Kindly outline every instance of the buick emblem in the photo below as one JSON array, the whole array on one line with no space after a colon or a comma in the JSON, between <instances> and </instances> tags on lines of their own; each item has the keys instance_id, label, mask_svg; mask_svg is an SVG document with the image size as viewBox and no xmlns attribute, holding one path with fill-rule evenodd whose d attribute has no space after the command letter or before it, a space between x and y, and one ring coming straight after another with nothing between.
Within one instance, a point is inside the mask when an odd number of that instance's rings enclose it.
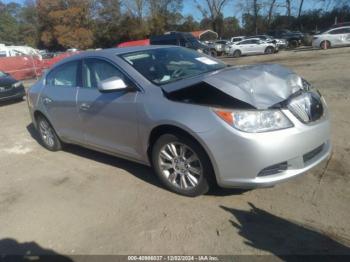
<instances>
[{"instance_id":1,"label":"buick emblem","mask_svg":"<svg viewBox=\"0 0 350 262\"><path fill-rule=\"evenodd\" d=\"M301 95L291 100L288 106L289 110L303 122L306 123L313 121L317 119L322 116L323 112L323 108L321 103L320 98L317 94L310 92L306 92Z\"/></svg>"}]
</instances>

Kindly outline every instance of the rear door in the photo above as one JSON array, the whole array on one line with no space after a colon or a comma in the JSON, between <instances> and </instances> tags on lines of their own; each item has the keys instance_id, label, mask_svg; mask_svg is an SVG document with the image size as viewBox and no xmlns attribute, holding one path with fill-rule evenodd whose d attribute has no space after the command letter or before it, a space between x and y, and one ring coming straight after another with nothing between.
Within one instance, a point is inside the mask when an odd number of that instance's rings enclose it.
<instances>
[{"instance_id":1,"label":"rear door","mask_svg":"<svg viewBox=\"0 0 350 262\"><path fill-rule=\"evenodd\" d=\"M258 54L264 53L265 46L262 41L258 40L251 40L250 49L251 53Z\"/></svg>"},{"instance_id":2,"label":"rear door","mask_svg":"<svg viewBox=\"0 0 350 262\"><path fill-rule=\"evenodd\" d=\"M331 45L334 46L346 45L347 44L346 39L347 34L346 33L346 29L342 28L337 28L339 29L335 29L329 32Z\"/></svg>"},{"instance_id":3,"label":"rear door","mask_svg":"<svg viewBox=\"0 0 350 262\"><path fill-rule=\"evenodd\" d=\"M132 91L121 90L110 92L100 92L98 89L98 83L112 77L121 77L128 86L132 86L131 82L115 65L108 61L100 58L89 58L83 60L82 71L83 87L79 89L78 96L78 107L79 113L84 130L85 143L99 149L130 157L138 160L140 157L136 149L138 142L138 130L136 100L138 93L136 90Z\"/></svg>"},{"instance_id":4,"label":"rear door","mask_svg":"<svg viewBox=\"0 0 350 262\"><path fill-rule=\"evenodd\" d=\"M58 134L65 139L79 142L83 140L82 131L79 118L78 116L76 100L77 92L80 80L80 74L79 74L81 62L77 60L77 61L68 62L58 67L49 73L46 79L46 86L43 90L41 97L43 106L49 119L49 120Z\"/></svg>"},{"instance_id":5,"label":"rear door","mask_svg":"<svg viewBox=\"0 0 350 262\"><path fill-rule=\"evenodd\" d=\"M350 27L349 27L344 29L345 33L345 41L348 46L350 43Z\"/></svg>"},{"instance_id":6,"label":"rear door","mask_svg":"<svg viewBox=\"0 0 350 262\"><path fill-rule=\"evenodd\" d=\"M251 40L245 40L243 41L242 41L238 43L237 44L238 48L241 50L242 54L249 54L251 52L250 49L249 45L251 44Z\"/></svg>"}]
</instances>

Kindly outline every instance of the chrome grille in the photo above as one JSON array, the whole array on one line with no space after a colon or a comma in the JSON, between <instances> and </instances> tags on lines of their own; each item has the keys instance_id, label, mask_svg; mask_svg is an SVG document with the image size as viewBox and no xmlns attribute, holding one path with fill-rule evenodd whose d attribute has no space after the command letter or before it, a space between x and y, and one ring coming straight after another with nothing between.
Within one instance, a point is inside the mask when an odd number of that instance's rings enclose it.
<instances>
[{"instance_id":1,"label":"chrome grille","mask_svg":"<svg viewBox=\"0 0 350 262\"><path fill-rule=\"evenodd\" d=\"M323 104L322 104L320 95L318 93L312 92L307 92L303 93L299 96L294 98L290 101L288 105L288 109L301 121L304 123L307 123L315 121L321 118L324 112Z\"/></svg>"}]
</instances>

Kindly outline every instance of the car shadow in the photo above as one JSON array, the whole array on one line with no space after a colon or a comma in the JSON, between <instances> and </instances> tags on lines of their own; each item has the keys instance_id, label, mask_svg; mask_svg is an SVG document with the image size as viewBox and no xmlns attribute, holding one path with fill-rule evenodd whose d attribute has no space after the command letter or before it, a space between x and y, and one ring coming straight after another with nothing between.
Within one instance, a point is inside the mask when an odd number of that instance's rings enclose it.
<instances>
[{"instance_id":1,"label":"car shadow","mask_svg":"<svg viewBox=\"0 0 350 262\"><path fill-rule=\"evenodd\" d=\"M85 148L80 146L68 144L62 149L66 152L101 163L116 167L117 168L122 169L130 173L139 179L142 180L159 188L165 189L161 183L156 176L152 168L141 164L103 153ZM233 195L240 195L252 189L230 189L222 188L215 186L205 195L221 197ZM40 136L31 122L26 128L30 135L34 139L40 144L41 144Z\"/></svg>"},{"instance_id":2,"label":"car shadow","mask_svg":"<svg viewBox=\"0 0 350 262\"><path fill-rule=\"evenodd\" d=\"M5 106L16 104L26 101L22 98L18 98L16 99L8 100L4 101L0 101L0 107Z\"/></svg>"},{"instance_id":3,"label":"car shadow","mask_svg":"<svg viewBox=\"0 0 350 262\"><path fill-rule=\"evenodd\" d=\"M231 188L222 188L218 186L216 186L211 189L210 190L206 195L211 196L221 197L225 197L235 195L241 195L254 189L249 189Z\"/></svg>"},{"instance_id":4,"label":"car shadow","mask_svg":"<svg viewBox=\"0 0 350 262\"><path fill-rule=\"evenodd\" d=\"M41 262L45 261L64 262L73 262L73 260L66 256L60 254L50 249L45 249L39 245L35 242L28 242L20 243L13 239L10 238L0 239L0 261L8 262L19 261L36 261Z\"/></svg>"},{"instance_id":5,"label":"car shadow","mask_svg":"<svg viewBox=\"0 0 350 262\"><path fill-rule=\"evenodd\" d=\"M157 187L164 189L151 168L147 166L130 161L114 156L102 153L79 146L75 145L68 144L64 146L63 150L68 153L72 154L95 161L101 163L112 166L117 168L122 169L130 173L139 179L144 181ZM39 136L33 124L32 123L27 126L27 130L31 136L33 138L40 144L41 144Z\"/></svg>"},{"instance_id":6,"label":"car shadow","mask_svg":"<svg viewBox=\"0 0 350 262\"><path fill-rule=\"evenodd\" d=\"M267 251L275 255L280 257L285 261L299 261L294 257L288 257L291 255L317 255L321 256L328 255L350 255L350 246L339 242L335 239L337 238L343 242L349 241L333 235L329 237L326 232L302 225L296 223L277 216L254 206L253 204L249 203L251 209L247 211L221 206L222 209L233 215L234 219L229 220L233 227L239 230L239 235L245 239L245 244L260 250ZM335 261L331 259L328 261Z\"/></svg>"}]
</instances>

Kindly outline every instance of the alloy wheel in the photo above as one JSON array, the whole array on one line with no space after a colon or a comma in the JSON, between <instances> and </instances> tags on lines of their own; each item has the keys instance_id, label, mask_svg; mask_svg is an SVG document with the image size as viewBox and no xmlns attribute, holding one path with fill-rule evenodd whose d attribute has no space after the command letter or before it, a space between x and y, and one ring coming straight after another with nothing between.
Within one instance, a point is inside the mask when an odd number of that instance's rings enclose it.
<instances>
[{"instance_id":1,"label":"alloy wheel","mask_svg":"<svg viewBox=\"0 0 350 262\"><path fill-rule=\"evenodd\" d=\"M197 155L191 148L184 144L177 142L169 143L163 146L160 151L159 156L159 167L163 176L172 184L181 189L189 190L194 188L198 185L201 178L203 174L203 170L202 165Z\"/></svg>"},{"instance_id":2,"label":"alloy wheel","mask_svg":"<svg viewBox=\"0 0 350 262\"><path fill-rule=\"evenodd\" d=\"M52 147L55 145L55 141L54 138L55 138L53 129L51 127L47 121L43 119L42 119L39 124L39 128L40 134L42 138L43 141L47 146Z\"/></svg>"}]
</instances>

